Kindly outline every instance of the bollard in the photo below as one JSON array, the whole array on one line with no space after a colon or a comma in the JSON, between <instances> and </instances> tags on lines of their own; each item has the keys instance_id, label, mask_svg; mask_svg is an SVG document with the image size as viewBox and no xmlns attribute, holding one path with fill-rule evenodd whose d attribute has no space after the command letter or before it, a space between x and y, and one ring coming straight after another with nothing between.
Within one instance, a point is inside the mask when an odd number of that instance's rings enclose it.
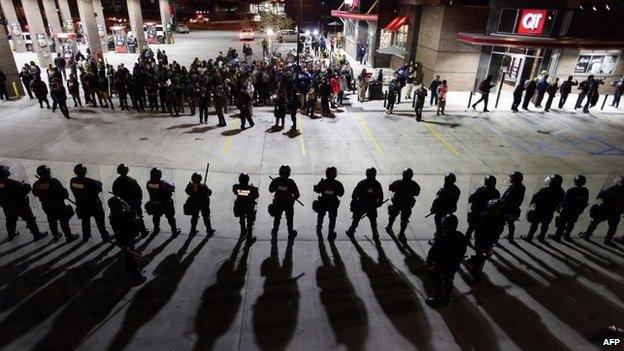
<instances>
[{"instance_id":1,"label":"bollard","mask_svg":"<svg viewBox=\"0 0 624 351\"><path fill-rule=\"evenodd\" d=\"M498 104L500 99L501 92L505 77L505 72L503 72L502 75L499 87L495 104L495 108L498 108Z\"/></svg>"},{"instance_id":2,"label":"bollard","mask_svg":"<svg viewBox=\"0 0 624 351\"><path fill-rule=\"evenodd\" d=\"M14 92L16 99L19 99L20 97L18 86L16 81L12 82L12 87L13 85Z\"/></svg>"},{"instance_id":3,"label":"bollard","mask_svg":"<svg viewBox=\"0 0 624 351\"><path fill-rule=\"evenodd\" d=\"M603 102L601 106L601 111L603 110L606 102L609 95L610 94L605 94L605 96L603 100Z\"/></svg>"},{"instance_id":4,"label":"bollard","mask_svg":"<svg viewBox=\"0 0 624 351\"><path fill-rule=\"evenodd\" d=\"M386 108L387 104L387 92L384 92L384 98L383 107Z\"/></svg>"},{"instance_id":5,"label":"bollard","mask_svg":"<svg viewBox=\"0 0 624 351\"><path fill-rule=\"evenodd\" d=\"M470 91L469 99L468 103L467 108L470 108L472 99L474 92L472 91Z\"/></svg>"}]
</instances>

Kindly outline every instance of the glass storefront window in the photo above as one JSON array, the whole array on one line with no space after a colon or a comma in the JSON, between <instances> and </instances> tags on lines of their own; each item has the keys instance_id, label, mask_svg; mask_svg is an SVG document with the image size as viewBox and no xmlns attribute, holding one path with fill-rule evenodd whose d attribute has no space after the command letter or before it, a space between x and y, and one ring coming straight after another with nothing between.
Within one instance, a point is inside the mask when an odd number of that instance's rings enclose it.
<instances>
[{"instance_id":1,"label":"glass storefront window","mask_svg":"<svg viewBox=\"0 0 624 351\"><path fill-rule=\"evenodd\" d=\"M404 49L406 48L408 32L408 27L409 27L406 23L406 25L401 26L397 32L395 33L394 46Z\"/></svg>"},{"instance_id":2,"label":"glass storefront window","mask_svg":"<svg viewBox=\"0 0 624 351\"><path fill-rule=\"evenodd\" d=\"M380 34L380 38L379 47L380 49L388 47L392 45L392 32L388 30L384 29L382 29Z\"/></svg>"},{"instance_id":3,"label":"glass storefront window","mask_svg":"<svg viewBox=\"0 0 624 351\"><path fill-rule=\"evenodd\" d=\"M582 51L579 55L574 70L574 74L580 74L609 75L613 75L621 52L617 51Z\"/></svg>"}]
</instances>

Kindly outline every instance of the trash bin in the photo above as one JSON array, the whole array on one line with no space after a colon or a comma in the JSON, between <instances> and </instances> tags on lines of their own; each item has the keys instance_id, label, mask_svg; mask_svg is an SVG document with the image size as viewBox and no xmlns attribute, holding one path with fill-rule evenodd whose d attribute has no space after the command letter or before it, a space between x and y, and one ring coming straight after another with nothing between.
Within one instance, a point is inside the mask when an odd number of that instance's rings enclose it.
<instances>
[{"instance_id":1,"label":"trash bin","mask_svg":"<svg viewBox=\"0 0 624 351\"><path fill-rule=\"evenodd\" d=\"M377 81L373 81L375 82L370 82L368 86L368 96L369 100L383 100L382 83Z\"/></svg>"}]
</instances>

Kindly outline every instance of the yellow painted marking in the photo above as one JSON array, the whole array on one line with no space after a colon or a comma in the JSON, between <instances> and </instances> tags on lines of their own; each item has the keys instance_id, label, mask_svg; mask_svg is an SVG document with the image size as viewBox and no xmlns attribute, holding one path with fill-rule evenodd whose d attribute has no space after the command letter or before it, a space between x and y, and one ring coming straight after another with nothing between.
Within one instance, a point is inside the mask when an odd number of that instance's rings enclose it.
<instances>
[{"instance_id":1,"label":"yellow painted marking","mask_svg":"<svg viewBox=\"0 0 624 351\"><path fill-rule=\"evenodd\" d=\"M356 119L362 127L368 137L370 141L373 145L375 151L381 155L385 155L383 150L377 141L374 135L365 122L361 116L362 115L358 115L357 114Z\"/></svg>"},{"instance_id":2,"label":"yellow painted marking","mask_svg":"<svg viewBox=\"0 0 624 351\"><path fill-rule=\"evenodd\" d=\"M306 152L304 140L304 129L303 120L299 114L297 117L298 126L300 135L299 136L301 150L302 156L306 156Z\"/></svg>"},{"instance_id":3,"label":"yellow painted marking","mask_svg":"<svg viewBox=\"0 0 624 351\"><path fill-rule=\"evenodd\" d=\"M450 152L457 156L460 156L460 152L456 149L445 140L432 126L427 123L424 123L427 128L439 141L445 145Z\"/></svg>"},{"instance_id":4,"label":"yellow painted marking","mask_svg":"<svg viewBox=\"0 0 624 351\"><path fill-rule=\"evenodd\" d=\"M233 135L228 135L221 150L221 155L225 156L226 155L228 154L231 148ZM234 128L240 128L240 119L237 118L231 123Z\"/></svg>"}]
</instances>

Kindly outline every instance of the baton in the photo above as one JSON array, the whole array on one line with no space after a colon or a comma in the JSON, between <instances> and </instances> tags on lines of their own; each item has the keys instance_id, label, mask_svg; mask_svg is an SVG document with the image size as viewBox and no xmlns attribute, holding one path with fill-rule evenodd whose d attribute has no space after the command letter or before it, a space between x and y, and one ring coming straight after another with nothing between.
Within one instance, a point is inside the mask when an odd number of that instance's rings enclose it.
<instances>
[{"instance_id":1,"label":"baton","mask_svg":"<svg viewBox=\"0 0 624 351\"><path fill-rule=\"evenodd\" d=\"M430 214L429 212L429 214L424 217L427 218L434 214L432 211Z\"/></svg>"},{"instance_id":2,"label":"baton","mask_svg":"<svg viewBox=\"0 0 624 351\"><path fill-rule=\"evenodd\" d=\"M378 206L376 207L379 207L384 206L382 205L389 201L389 199L387 199L384 201ZM360 220L367 216L367 215L365 212L360 218Z\"/></svg>"},{"instance_id":3,"label":"baton","mask_svg":"<svg viewBox=\"0 0 624 351\"><path fill-rule=\"evenodd\" d=\"M303 207L305 207L303 203L297 199L294 200L301 205ZM276 180L271 176L268 177L272 180Z\"/></svg>"},{"instance_id":4,"label":"baton","mask_svg":"<svg viewBox=\"0 0 624 351\"><path fill-rule=\"evenodd\" d=\"M204 186L206 183L207 176L209 171L210 163L207 163L207 165L204 178Z\"/></svg>"}]
</instances>

